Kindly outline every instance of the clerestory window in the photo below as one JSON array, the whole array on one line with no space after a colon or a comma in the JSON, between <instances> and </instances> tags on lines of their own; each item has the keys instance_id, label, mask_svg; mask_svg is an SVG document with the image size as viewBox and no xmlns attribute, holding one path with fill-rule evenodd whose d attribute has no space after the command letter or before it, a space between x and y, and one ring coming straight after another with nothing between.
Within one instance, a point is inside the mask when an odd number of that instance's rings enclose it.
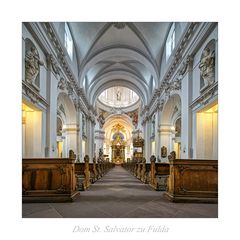
<instances>
[{"instance_id":1,"label":"clerestory window","mask_svg":"<svg viewBox=\"0 0 240 240\"><path fill-rule=\"evenodd\" d=\"M172 53L175 47L175 23L173 23L169 32L166 43L166 61L168 60Z\"/></svg>"}]
</instances>

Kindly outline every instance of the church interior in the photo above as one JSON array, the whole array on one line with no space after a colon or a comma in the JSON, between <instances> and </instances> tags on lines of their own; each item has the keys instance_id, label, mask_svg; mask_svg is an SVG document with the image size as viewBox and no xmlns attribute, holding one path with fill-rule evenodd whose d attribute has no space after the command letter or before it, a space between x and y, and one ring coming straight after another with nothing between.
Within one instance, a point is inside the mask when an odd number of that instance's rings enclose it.
<instances>
[{"instance_id":1,"label":"church interior","mask_svg":"<svg viewBox=\"0 0 240 240\"><path fill-rule=\"evenodd\" d=\"M218 23L214 22L22 22L22 210L22 218L218 218Z\"/></svg>"}]
</instances>

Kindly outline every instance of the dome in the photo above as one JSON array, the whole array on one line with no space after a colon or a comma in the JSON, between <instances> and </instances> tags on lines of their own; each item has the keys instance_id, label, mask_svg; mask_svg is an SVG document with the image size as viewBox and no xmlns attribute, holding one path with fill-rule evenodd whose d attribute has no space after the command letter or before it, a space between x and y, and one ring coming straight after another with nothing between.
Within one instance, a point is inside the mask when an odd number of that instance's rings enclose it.
<instances>
[{"instance_id":1,"label":"dome","mask_svg":"<svg viewBox=\"0 0 240 240\"><path fill-rule=\"evenodd\" d=\"M109 88L102 92L98 98L99 101L104 104L108 106L117 108L126 107L130 106L134 104L139 100L139 96L133 91L130 89L125 87L121 87L117 86L118 87L113 87Z\"/></svg>"}]
</instances>

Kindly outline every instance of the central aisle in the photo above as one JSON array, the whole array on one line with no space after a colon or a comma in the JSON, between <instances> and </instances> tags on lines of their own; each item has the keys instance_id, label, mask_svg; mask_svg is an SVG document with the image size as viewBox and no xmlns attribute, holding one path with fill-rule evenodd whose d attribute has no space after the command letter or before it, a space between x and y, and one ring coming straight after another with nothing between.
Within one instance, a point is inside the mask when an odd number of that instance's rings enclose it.
<instances>
[{"instance_id":1,"label":"central aisle","mask_svg":"<svg viewBox=\"0 0 240 240\"><path fill-rule=\"evenodd\" d=\"M80 192L80 196L72 203L43 203L23 204L23 217L56 217L79 218L144 218L193 217L217 217L217 204L196 204L172 203L163 198L163 192L157 192L150 188L150 186L141 182L120 166L117 166L111 170L101 179L92 185L88 191Z\"/></svg>"}]
</instances>

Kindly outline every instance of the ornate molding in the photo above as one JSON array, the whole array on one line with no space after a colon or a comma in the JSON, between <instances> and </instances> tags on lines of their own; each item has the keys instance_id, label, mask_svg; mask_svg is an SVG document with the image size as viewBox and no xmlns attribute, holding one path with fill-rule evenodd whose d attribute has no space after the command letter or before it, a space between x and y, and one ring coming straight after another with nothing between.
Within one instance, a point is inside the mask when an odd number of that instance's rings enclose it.
<instances>
[{"instance_id":1,"label":"ornate molding","mask_svg":"<svg viewBox=\"0 0 240 240\"><path fill-rule=\"evenodd\" d=\"M50 67L51 71L57 75L60 75L60 68L57 62L54 58L52 54L49 54L47 57L48 63Z\"/></svg>"},{"instance_id":2,"label":"ornate molding","mask_svg":"<svg viewBox=\"0 0 240 240\"><path fill-rule=\"evenodd\" d=\"M181 88L181 80L184 74L185 74L192 59L192 57L191 56L187 56L186 60L185 60L180 68L178 73L178 77L171 83L169 83L169 82L171 78L178 68L183 56L183 53L186 49L193 35L199 24L194 22L190 24L181 41L176 48L174 56L169 68L168 69L161 82L159 89L157 90L160 97L163 92L171 94L170 93L170 91L175 90L180 90ZM156 97L154 94L148 106L152 105L156 98Z\"/></svg>"},{"instance_id":3,"label":"ornate molding","mask_svg":"<svg viewBox=\"0 0 240 240\"><path fill-rule=\"evenodd\" d=\"M66 89L67 85L66 81L64 77L61 77L58 83L58 87L57 85L58 89L59 89L63 91Z\"/></svg>"},{"instance_id":4,"label":"ornate molding","mask_svg":"<svg viewBox=\"0 0 240 240\"><path fill-rule=\"evenodd\" d=\"M127 24L124 22L114 22L112 23L115 28L119 30L124 29L125 28Z\"/></svg>"},{"instance_id":5,"label":"ornate molding","mask_svg":"<svg viewBox=\"0 0 240 240\"><path fill-rule=\"evenodd\" d=\"M54 29L50 23L48 22L43 22L42 25L57 53L58 61L60 64L70 83L71 84L71 88L76 92L79 97L81 97L85 104L87 108L89 108L89 104L85 95L83 91L79 86L78 83L73 74L70 67L65 58L65 51L61 43L56 34Z\"/></svg>"},{"instance_id":6,"label":"ornate molding","mask_svg":"<svg viewBox=\"0 0 240 240\"><path fill-rule=\"evenodd\" d=\"M207 89L203 92L202 93L190 106L192 108L199 104L204 105L208 104L208 103L211 99L212 97L217 95L218 89L218 82L214 82L216 83L211 86L211 87Z\"/></svg>"},{"instance_id":7,"label":"ornate molding","mask_svg":"<svg viewBox=\"0 0 240 240\"><path fill-rule=\"evenodd\" d=\"M34 89L26 82L24 81L22 81L22 88L23 94L24 94L30 99L32 103L37 104L35 103L40 103L47 107L49 106L48 102Z\"/></svg>"}]
</instances>

